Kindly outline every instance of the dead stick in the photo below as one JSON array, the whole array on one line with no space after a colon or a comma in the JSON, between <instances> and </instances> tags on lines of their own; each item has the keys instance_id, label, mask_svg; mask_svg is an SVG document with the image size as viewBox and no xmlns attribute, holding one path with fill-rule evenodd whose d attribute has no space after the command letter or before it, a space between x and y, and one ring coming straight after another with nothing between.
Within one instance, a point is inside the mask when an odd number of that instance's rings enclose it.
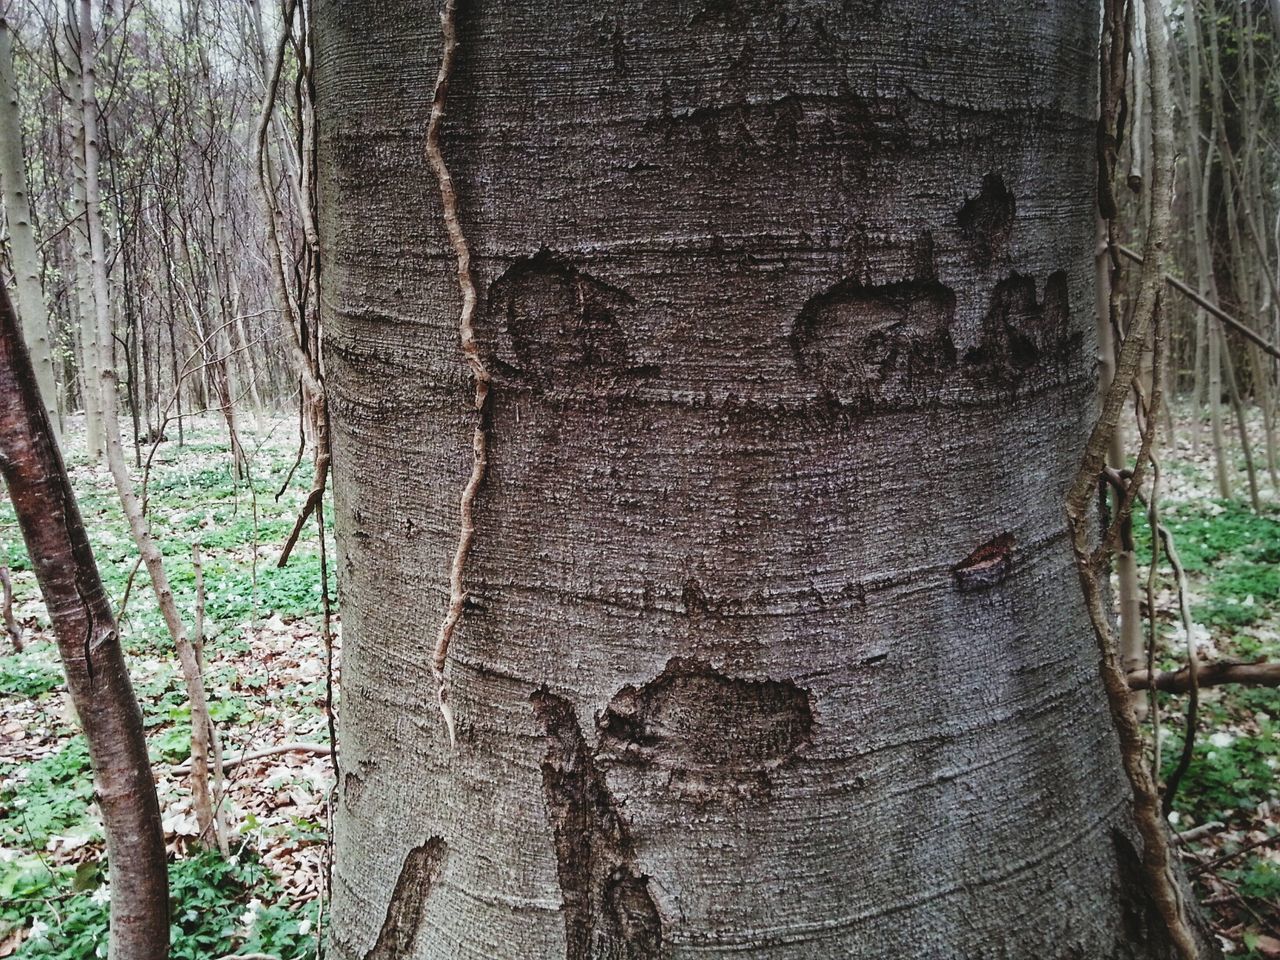
<instances>
[{"instance_id":1,"label":"dead stick","mask_svg":"<svg viewBox=\"0 0 1280 960\"><path fill-rule=\"evenodd\" d=\"M1280 350L1243 323L1226 312L1182 281L1166 273L1164 278L1167 283L1231 329L1252 342L1265 352L1280 360ZM1122 245L1117 244L1116 248L1122 255L1139 264L1145 262L1140 254Z\"/></svg>"},{"instance_id":2,"label":"dead stick","mask_svg":"<svg viewBox=\"0 0 1280 960\"><path fill-rule=\"evenodd\" d=\"M1280 663L1259 662L1251 663L1224 662L1200 664L1198 682L1200 688L1232 684L1274 687L1280 686ZM1153 685L1149 678L1149 673L1145 669L1128 673L1128 681L1131 689L1154 689L1171 693L1184 693L1190 689L1190 671L1185 667L1176 671L1156 671Z\"/></svg>"},{"instance_id":3,"label":"dead stick","mask_svg":"<svg viewBox=\"0 0 1280 960\"><path fill-rule=\"evenodd\" d=\"M331 755L332 751L329 745L298 742L282 744L254 751L247 752L238 756L229 756L223 762L223 770L228 769L246 763L272 756L293 753L306 753L318 755ZM173 766L170 771L174 775L185 775L191 771L188 763Z\"/></svg>"}]
</instances>

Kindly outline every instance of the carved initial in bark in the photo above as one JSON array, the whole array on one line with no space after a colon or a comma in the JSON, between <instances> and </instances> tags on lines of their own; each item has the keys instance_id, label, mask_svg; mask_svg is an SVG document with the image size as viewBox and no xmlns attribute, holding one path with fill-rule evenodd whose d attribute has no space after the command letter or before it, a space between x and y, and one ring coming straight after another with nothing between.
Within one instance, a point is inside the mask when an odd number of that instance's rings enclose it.
<instances>
[{"instance_id":1,"label":"carved initial in bark","mask_svg":"<svg viewBox=\"0 0 1280 960\"><path fill-rule=\"evenodd\" d=\"M658 960L662 943L662 922L648 888L648 880L635 866L635 853L628 826L618 813L603 776L587 746L571 703L542 689L532 696L533 711L546 730L547 748L542 765L543 790L554 833L568 947L565 960Z\"/></svg>"}]
</instances>

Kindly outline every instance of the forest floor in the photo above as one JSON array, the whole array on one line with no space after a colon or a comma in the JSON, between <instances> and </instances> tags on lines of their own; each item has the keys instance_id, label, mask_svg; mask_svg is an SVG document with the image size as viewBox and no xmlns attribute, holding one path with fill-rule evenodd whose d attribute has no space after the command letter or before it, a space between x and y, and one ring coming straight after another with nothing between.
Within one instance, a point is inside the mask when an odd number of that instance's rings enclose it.
<instances>
[{"instance_id":1,"label":"forest floor","mask_svg":"<svg viewBox=\"0 0 1280 960\"><path fill-rule=\"evenodd\" d=\"M283 570L275 562L306 494L310 462L302 465L276 500L297 455L297 421L284 419L242 428L253 467L252 482L234 477L220 424L210 418L188 422L181 448L173 426L158 450L148 479L149 515L166 558L180 608L191 623L197 593L191 546L200 545L206 598L206 673L212 707L230 767L225 802L231 857L199 849L182 764L189 752L189 712L171 648L104 467L90 464L73 444L68 464L104 582L118 609L128 591L121 630L146 724L171 858L173 958L196 960L261 953L284 960L319 957L326 869L326 797L333 777L326 753L295 751L237 762L263 748L294 744L327 745L326 670L320 546L313 524ZM57 652L9 503L0 501L0 564L10 566L25 650L17 654L0 633L0 957L79 959L105 956L108 892L102 867L102 831L94 810L87 755L63 689ZM1175 799L1174 828L1193 838L1178 846L1211 922L1232 957L1280 959L1280 692L1226 687L1202 692L1194 757ZM1162 508L1188 574L1194 638L1206 658L1280 659L1280 497L1263 477L1263 511L1255 515L1246 502L1216 500L1210 462L1192 454L1184 420L1176 449L1165 451ZM1186 644L1171 578L1165 575L1155 596L1162 667L1177 668ZM1181 753L1186 698L1160 695L1161 761L1167 775ZM1140 558L1150 550L1142 523L1136 531ZM335 612L332 628L335 661L341 629Z\"/></svg>"}]
</instances>

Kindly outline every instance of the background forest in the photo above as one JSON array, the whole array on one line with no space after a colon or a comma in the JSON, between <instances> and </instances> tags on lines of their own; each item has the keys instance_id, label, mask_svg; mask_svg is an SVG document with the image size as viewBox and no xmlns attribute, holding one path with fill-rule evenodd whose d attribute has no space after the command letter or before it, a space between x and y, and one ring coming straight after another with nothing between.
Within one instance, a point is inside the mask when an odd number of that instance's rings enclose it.
<instances>
[{"instance_id":1,"label":"background forest","mask_svg":"<svg viewBox=\"0 0 1280 960\"><path fill-rule=\"evenodd\" d=\"M321 956L341 620L324 524L328 456L320 347L309 6L297 0L113 0L101 7L50 0L0 0L0 276L10 289L124 640L159 790L169 855L173 957ZM1157 511L1138 510L1112 574L1126 670L1164 672L1151 702L1132 680L1182 858L1225 950L1238 957L1280 957L1280 717L1275 660L1280 654L1280 41L1280 9L1257 0L1203 0L1169 7L1178 162L1171 258L1162 321L1169 361L1147 381L1172 397L1162 427ZM0 503L0 566L7 638L0 653L0 957L105 957L108 890L86 749L64 691L59 655L12 509ZM1100 307L1124 329L1129 289L1151 175L1142 55L1117 95L1124 135L1110 144L1120 175L1111 245L1100 227ZM1202 670L1199 694L1188 698L1188 651ZM1105 376L1113 331L1110 319L1099 327ZM1146 35L1139 11L1129 10L1139 51ZM1129 465L1118 446L1112 465L1118 477Z\"/></svg>"}]
</instances>

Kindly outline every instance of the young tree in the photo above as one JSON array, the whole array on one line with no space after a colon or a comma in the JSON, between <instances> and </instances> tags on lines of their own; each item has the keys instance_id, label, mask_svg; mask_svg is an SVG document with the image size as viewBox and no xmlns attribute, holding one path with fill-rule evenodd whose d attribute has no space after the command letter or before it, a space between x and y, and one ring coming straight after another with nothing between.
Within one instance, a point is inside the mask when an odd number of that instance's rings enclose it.
<instances>
[{"instance_id":1,"label":"young tree","mask_svg":"<svg viewBox=\"0 0 1280 960\"><path fill-rule=\"evenodd\" d=\"M0 15L0 189L9 230L9 241L19 314L49 422L56 435L60 425L48 323L40 274L40 264L31 215L22 145L22 129L9 26L4 17Z\"/></svg>"},{"instance_id":2,"label":"young tree","mask_svg":"<svg viewBox=\"0 0 1280 960\"><path fill-rule=\"evenodd\" d=\"M1097 653L1064 536L1063 496L1094 415L1093 286L1097 12L1091 2L980 4L702 0L668 4L465 3L442 33L416 3L321 0L316 10L324 328L344 606L343 742L331 947L340 960L410 958L901 957L1163 958L1176 955L1146 891L1129 790L1098 681Z\"/></svg>"},{"instance_id":3,"label":"young tree","mask_svg":"<svg viewBox=\"0 0 1280 960\"><path fill-rule=\"evenodd\" d=\"M111 893L109 960L161 960L168 955L169 936L166 855L157 797L148 759L141 711L134 695L114 619L37 384L37 378L6 291L0 288L0 473L7 485L54 629L71 698L87 742L94 775L95 798L102 815L108 850Z\"/></svg>"}]
</instances>

